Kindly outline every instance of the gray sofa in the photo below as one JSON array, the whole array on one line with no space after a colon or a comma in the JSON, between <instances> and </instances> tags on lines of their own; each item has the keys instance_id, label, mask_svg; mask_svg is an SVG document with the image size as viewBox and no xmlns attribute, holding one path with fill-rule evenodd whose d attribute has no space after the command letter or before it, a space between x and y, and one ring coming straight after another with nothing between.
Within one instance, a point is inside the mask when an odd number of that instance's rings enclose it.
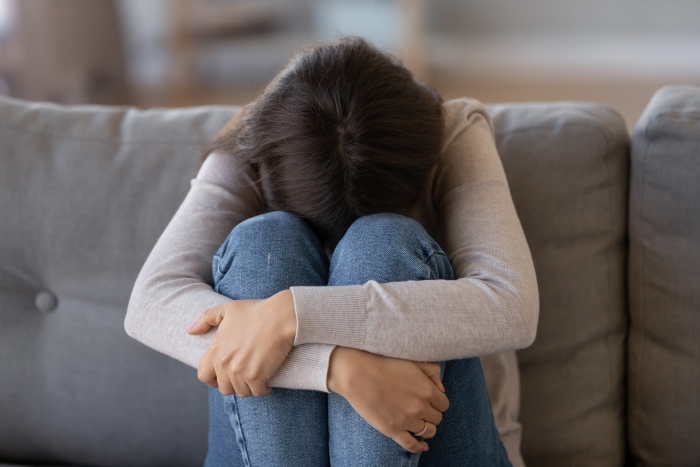
<instances>
[{"instance_id":1,"label":"gray sofa","mask_svg":"<svg viewBox=\"0 0 700 467\"><path fill-rule=\"evenodd\" d=\"M600 105L572 103L497 105L488 107L496 126L497 142L517 209L533 253L541 295L541 311L537 339L532 347L519 352L522 394L523 453L528 466L700 465L700 88L668 87L657 92L630 138L618 113ZM130 290L142 263L187 191L206 142L238 109L226 107L142 111L128 108L66 107L4 99L0 101L0 465L200 466L206 450L206 390L191 369L126 337L123 321Z\"/></svg>"}]
</instances>

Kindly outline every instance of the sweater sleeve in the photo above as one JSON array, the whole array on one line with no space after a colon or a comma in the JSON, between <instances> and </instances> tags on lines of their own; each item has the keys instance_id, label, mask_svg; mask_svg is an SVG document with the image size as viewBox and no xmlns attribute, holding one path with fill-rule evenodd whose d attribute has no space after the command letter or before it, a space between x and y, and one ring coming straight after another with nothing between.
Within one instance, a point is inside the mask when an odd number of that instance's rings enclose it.
<instances>
[{"instance_id":1,"label":"sweater sleeve","mask_svg":"<svg viewBox=\"0 0 700 467\"><path fill-rule=\"evenodd\" d=\"M211 262L216 251L237 224L264 211L264 201L258 186L253 180L249 168L230 155L213 153L206 159L182 204L152 250L137 279L130 298L125 323L126 334L150 347L194 367L198 365L214 334L213 330L202 336L190 336L184 329L207 309L229 302L228 298L213 291L209 284L211 280ZM280 368L268 382L269 386L327 391L326 377L332 345L308 344L294 348Z\"/></svg>"},{"instance_id":2,"label":"sweater sleeve","mask_svg":"<svg viewBox=\"0 0 700 467\"><path fill-rule=\"evenodd\" d=\"M420 361L439 361L492 354L529 346L535 337L539 308L539 301L534 267L528 246L511 198L507 181L495 145L490 118L479 102L464 99L446 104L446 138L433 187L436 209L441 215L445 237L444 249L450 260L457 279L453 281L431 280L380 284L371 280L364 285L335 287L293 287L298 323L295 345L323 343L356 348L383 355Z\"/></svg>"}]
</instances>

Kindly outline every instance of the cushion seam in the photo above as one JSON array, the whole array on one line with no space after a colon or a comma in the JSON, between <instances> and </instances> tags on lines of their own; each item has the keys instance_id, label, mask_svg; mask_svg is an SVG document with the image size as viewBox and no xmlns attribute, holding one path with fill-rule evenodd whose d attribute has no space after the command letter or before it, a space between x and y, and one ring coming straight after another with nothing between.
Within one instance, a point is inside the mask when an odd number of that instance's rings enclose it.
<instances>
[{"instance_id":1,"label":"cushion seam","mask_svg":"<svg viewBox=\"0 0 700 467\"><path fill-rule=\"evenodd\" d=\"M648 136L648 131L649 127L653 125L656 121L662 118L667 118L675 120L700 120L700 112L693 111L686 113L682 113L679 111L665 111L663 112L659 112L651 115L648 120L649 121L645 128L645 135Z\"/></svg>"},{"instance_id":2,"label":"cushion seam","mask_svg":"<svg viewBox=\"0 0 700 467\"><path fill-rule=\"evenodd\" d=\"M549 126L535 126L520 128L508 131L500 132L496 133L497 138L507 137L511 135L521 133L535 131L551 131L566 128L587 128L597 130L601 132L605 135L607 141L607 136L604 129L601 126L592 124L561 124L563 125Z\"/></svg>"},{"instance_id":3,"label":"cushion seam","mask_svg":"<svg viewBox=\"0 0 700 467\"><path fill-rule=\"evenodd\" d=\"M0 125L0 130L10 131L29 136L40 137L53 140L103 144L117 146L127 144L153 144L176 145L186 144L191 145L196 145L205 144L210 138L204 138L201 140L170 140L166 141L156 140L128 140L106 139L97 139L74 137L65 134L30 131L20 129L10 126L4 125Z\"/></svg>"}]
</instances>

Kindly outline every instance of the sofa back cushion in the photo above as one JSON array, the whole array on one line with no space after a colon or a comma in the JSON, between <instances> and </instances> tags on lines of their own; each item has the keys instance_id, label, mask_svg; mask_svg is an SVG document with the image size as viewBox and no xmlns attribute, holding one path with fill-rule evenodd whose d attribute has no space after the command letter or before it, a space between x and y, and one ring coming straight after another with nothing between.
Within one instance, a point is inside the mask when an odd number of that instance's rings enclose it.
<instances>
[{"instance_id":1,"label":"sofa back cushion","mask_svg":"<svg viewBox=\"0 0 700 467\"><path fill-rule=\"evenodd\" d=\"M630 450L638 465L648 466L675 465L700 465L700 87L676 86L660 89L652 99L636 127L633 136L631 189L629 287L631 323L629 342L629 389L628 422Z\"/></svg>"},{"instance_id":2,"label":"sofa back cushion","mask_svg":"<svg viewBox=\"0 0 700 467\"><path fill-rule=\"evenodd\" d=\"M27 463L70 463L83 465L178 466L202 465L206 447L207 389L197 380L195 370L149 349L126 336L123 327L125 311L134 280L153 245L183 199L196 172L204 145L235 112L234 108L213 107L188 110L140 110L83 106L69 107L0 99L0 354L0 460Z\"/></svg>"},{"instance_id":3,"label":"sofa back cushion","mask_svg":"<svg viewBox=\"0 0 700 467\"><path fill-rule=\"evenodd\" d=\"M613 110L593 104L554 103L490 106L489 110L495 123L497 142L516 208L532 252L539 286L541 304L537 338L530 348L518 352L521 376L521 420L523 427L522 452L528 467L560 465L595 466L621 466L624 462L626 449L624 435L624 363L626 330L625 283L629 139L624 121Z\"/></svg>"}]
</instances>

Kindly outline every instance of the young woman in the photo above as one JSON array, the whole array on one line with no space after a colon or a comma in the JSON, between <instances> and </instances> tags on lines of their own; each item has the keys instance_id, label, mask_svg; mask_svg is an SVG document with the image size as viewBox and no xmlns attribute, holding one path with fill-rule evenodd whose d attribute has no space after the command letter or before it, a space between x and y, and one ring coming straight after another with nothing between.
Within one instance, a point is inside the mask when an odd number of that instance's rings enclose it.
<instances>
[{"instance_id":1,"label":"young woman","mask_svg":"<svg viewBox=\"0 0 700 467\"><path fill-rule=\"evenodd\" d=\"M517 416L517 367L512 350L528 346L534 339L538 313L538 297L532 261L496 150L489 116L479 102L463 99L442 104L441 97L393 59L357 37L303 51L291 60L260 96L232 119L217 137L186 198L146 262L135 284L125 324L129 336L198 368L199 379L211 386L208 466L423 465L501 465L520 464ZM478 356L503 353L489 358L485 383Z\"/></svg>"}]
</instances>

